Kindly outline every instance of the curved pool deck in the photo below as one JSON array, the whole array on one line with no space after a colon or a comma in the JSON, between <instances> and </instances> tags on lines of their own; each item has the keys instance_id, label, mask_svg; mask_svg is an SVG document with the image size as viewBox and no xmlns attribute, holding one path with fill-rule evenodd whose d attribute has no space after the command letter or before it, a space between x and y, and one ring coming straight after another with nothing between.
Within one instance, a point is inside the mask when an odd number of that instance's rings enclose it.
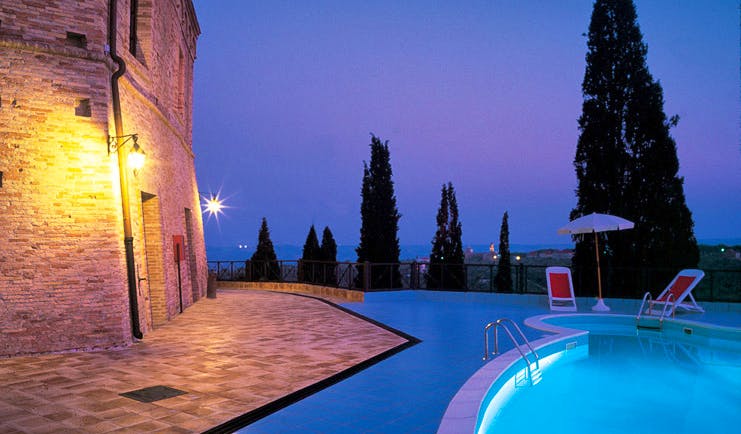
<instances>
[{"instance_id":1,"label":"curved pool deck","mask_svg":"<svg viewBox=\"0 0 741 434\"><path fill-rule=\"evenodd\" d=\"M475 433L477 429L482 405L496 393L495 387L501 387L502 382L526 366L520 354L515 348L497 357L474 373L458 391L448 406L438 429L439 434ZM524 320L524 324L530 328L553 334L530 342L534 349L540 353L541 360L551 354L587 344L589 331L578 328L580 317L586 323L597 317L601 317L611 323L635 324L635 313L627 313L632 306L637 312L636 302L632 300L612 300L618 307L607 313L576 312L543 314L530 317ZM739 315L737 311L738 305L722 303L714 305L707 304L709 312L699 315L683 315L665 320L665 326L680 330L687 327L719 331L741 341L741 326ZM562 318L572 327L566 327L555 324ZM587 300L580 300L582 305L588 304Z\"/></svg>"}]
</instances>

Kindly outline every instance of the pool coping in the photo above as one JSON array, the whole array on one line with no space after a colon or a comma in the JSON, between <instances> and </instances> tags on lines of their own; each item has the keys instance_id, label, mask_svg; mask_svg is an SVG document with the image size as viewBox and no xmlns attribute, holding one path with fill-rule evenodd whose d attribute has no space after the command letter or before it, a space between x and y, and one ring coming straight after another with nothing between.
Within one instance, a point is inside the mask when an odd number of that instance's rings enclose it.
<instances>
[{"instance_id":1,"label":"pool coping","mask_svg":"<svg viewBox=\"0 0 741 434\"><path fill-rule=\"evenodd\" d=\"M517 364L523 364L522 357L517 349L513 348L484 365L471 376L458 391L450 402L443 416L437 434L450 434L475 433L481 407L491 388L501 378L514 370ZM564 341L588 335L589 331L555 325L543 321L550 318L561 317L627 317L635 319L635 315L622 314L566 313L550 313L529 317L524 320L525 325L534 329L556 334L543 337L529 343L537 351L546 348L554 348ZM723 326L705 322L682 319L673 319L669 318L664 321L673 323L697 326L708 328L741 332L741 328Z\"/></svg>"}]
</instances>

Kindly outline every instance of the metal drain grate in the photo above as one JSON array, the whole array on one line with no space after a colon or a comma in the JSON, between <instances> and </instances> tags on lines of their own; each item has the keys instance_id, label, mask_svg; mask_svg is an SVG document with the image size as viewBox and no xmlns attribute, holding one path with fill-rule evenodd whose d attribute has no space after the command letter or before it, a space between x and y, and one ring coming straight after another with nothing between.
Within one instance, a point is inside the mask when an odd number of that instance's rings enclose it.
<instances>
[{"instance_id":1,"label":"metal drain grate","mask_svg":"<svg viewBox=\"0 0 741 434\"><path fill-rule=\"evenodd\" d=\"M122 396L142 402L149 403L173 397L188 393L187 392L165 386L158 385L119 394Z\"/></svg>"}]
</instances>

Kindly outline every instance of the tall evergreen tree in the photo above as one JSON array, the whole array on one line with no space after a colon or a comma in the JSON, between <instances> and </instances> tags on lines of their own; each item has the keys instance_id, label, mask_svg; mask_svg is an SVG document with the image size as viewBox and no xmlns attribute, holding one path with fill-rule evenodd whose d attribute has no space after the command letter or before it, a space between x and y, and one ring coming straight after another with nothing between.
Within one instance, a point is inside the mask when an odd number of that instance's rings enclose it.
<instances>
[{"instance_id":1,"label":"tall evergreen tree","mask_svg":"<svg viewBox=\"0 0 741 434\"><path fill-rule=\"evenodd\" d=\"M636 222L634 231L602 233L603 261L611 267L657 267L680 268L696 266L699 259L699 252L693 232L692 216L686 205L683 189L683 179L677 175L679 165L676 153L676 145L670 134L670 128L676 125L677 117L668 120L663 110L663 90L650 74L646 61L647 48L643 42L632 0L597 0L594 5L589 31L585 73L582 88L584 99L579 125L580 134L574 162L577 178L577 204L570 214L571 219L594 212L614 214ZM594 283L595 259L593 237L578 237L573 262L579 295L594 294ZM620 281L633 273L612 273L609 280L613 295L634 295L616 292L623 288L641 288L636 282ZM586 272L583 279L577 275Z\"/></svg>"},{"instance_id":2,"label":"tall evergreen tree","mask_svg":"<svg viewBox=\"0 0 741 434\"><path fill-rule=\"evenodd\" d=\"M494 280L495 286L498 292L512 292L513 284L511 270L511 260L509 244L508 213L506 211L503 215L500 231L499 250L499 262Z\"/></svg>"},{"instance_id":3,"label":"tall evergreen tree","mask_svg":"<svg viewBox=\"0 0 741 434\"><path fill-rule=\"evenodd\" d=\"M360 243L356 250L358 257L358 262L385 263L398 264L400 251L398 236L398 221L400 217L396 206L390 161L390 154L387 141L382 143L378 137L372 135L370 166L364 162L364 171L362 189ZM401 287L401 277L398 265L385 267L373 267L370 271L370 288ZM363 287L363 271L361 265L356 283L358 287Z\"/></svg>"},{"instance_id":4,"label":"tall evergreen tree","mask_svg":"<svg viewBox=\"0 0 741 434\"><path fill-rule=\"evenodd\" d=\"M314 225L311 225L310 229L303 247L301 262L301 280L308 282L317 283L318 277L321 273L320 265L316 262L321 260L321 251Z\"/></svg>"},{"instance_id":5,"label":"tall evergreen tree","mask_svg":"<svg viewBox=\"0 0 741 434\"><path fill-rule=\"evenodd\" d=\"M323 283L334 286L337 284L336 278L337 246L332 233L329 227L325 226L323 233L320 251L320 257L323 262L324 260L324 269L322 275L323 279Z\"/></svg>"},{"instance_id":6,"label":"tall evergreen tree","mask_svg":"<svg viewBox=\"0 0 741 434\"><path fill-rule=\"evenodd\" d=\"M430 256L430 263L427 275L427 288L461 289L466 287L465 270L463 265L464 259L462 244L462 231L458 216L457 202L452 182L442 186L440 206L436 217L437 225L437 230L432 242L432 250Z\"/></svg>"},{"instance_id":7,"label":"tall evergreen tree","mask_svg":"<svg viewBox=\"0 0 741 434\"><path fill-rule=\"evenodd\" d=\"M459 215L457 201L454 188L451 182L448 182L448 189L450 212L450 221L449 225L450 231L450 259L448 262L450 270L450 281L447 286L448 288L459 289L463 289L467 287L467 274L464 265L464 257L462 241L462 225L459 219Z\"/></svg>"},{"instance_id":8,"label":"tall evergreen tree","mask_svg":"<svg viewBox=\"0 0 741 434\"><path fill-rule=\"evenodd\" d=\"M261 226L258 237L258 243L255 251L251 258L251 267L253 280L266 280L271 281L276 280L280 280L281 275L279 266L272 241L271 240L266 218L263 217Z\"/></svg>"}]
</instances>

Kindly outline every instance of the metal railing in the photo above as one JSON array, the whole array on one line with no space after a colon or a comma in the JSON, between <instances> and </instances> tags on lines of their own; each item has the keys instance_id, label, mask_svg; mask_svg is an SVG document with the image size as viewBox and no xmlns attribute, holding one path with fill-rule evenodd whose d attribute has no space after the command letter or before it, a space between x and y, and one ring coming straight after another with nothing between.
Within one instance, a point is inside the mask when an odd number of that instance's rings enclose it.
<instances>
[{"instance_id":1,"label":"metal railing","mask_svg":"<svg viewBox=\"0 0 741 434\"><path fill-rule=\"evenodd\" d=\"M209 270L216 273L219 280L232 281L266 281L299 282L349 289L356 289L365 291L415 289L478 292L509 292L525 294L547 294L545 270L549 265L512 264L509 270L512 287L499 287L495 282L499 264L478 264L432 265L426 262L376 263L336 262L292 260L260 261L248 261L208 261ZM603 296L610 298L640 298L649 289L657 294L664 289L679 270L660 268L623 268L603 266ZM741 302L741 269L731 270L704 269L705 277L692 291L698 301ZM596 270L588 268L572 269L574 286L578 296L589 296L596 293Z\"/></svg>"},{"instance_id":2,"label":"metal railing","mask_svg":"<svg viewBox=\"0 0 741 434\"><path fill-rule=\"evenodd\" d=\"M511 341L522 357L526 362L529 367L531 364L525 353L520 346L517 340L506 325L505 322L508 322L513 325L523 342L534 356L536 365L536 367L539 367L539 356L523 333L519 326L512 320L508 318L501 318L493 322L487 324L484 329L484 344L485 348L483 360L487 360L489 353L488 332L492 327L494 330L494 350L492 355L499 355L499 348L498 331L499 327L503 328L509 337Z\"/></svg>"},{"instance_id":3,"label":"metal railing","mask_svg":"<svg viewBox=\"0 0 741 434\"><path fill-rule=\"evenodd\" d=\"M645 313L649 316L653 316L654 315L652 311L654 301L652 300L652 296L650 292L646 292L642 300L640 307L636 316L636 328L645 328L661 330L666 313L667 307L671 306L670 310L672 318L675 318L676 305L676 301L673 293L670 293L663 304L662 310L658 319L658 324L656 327L648 325L642 324L640 322L641 317L644 312L644 307L648 301L648 308Z\"/></svg>"}]
</instances>

